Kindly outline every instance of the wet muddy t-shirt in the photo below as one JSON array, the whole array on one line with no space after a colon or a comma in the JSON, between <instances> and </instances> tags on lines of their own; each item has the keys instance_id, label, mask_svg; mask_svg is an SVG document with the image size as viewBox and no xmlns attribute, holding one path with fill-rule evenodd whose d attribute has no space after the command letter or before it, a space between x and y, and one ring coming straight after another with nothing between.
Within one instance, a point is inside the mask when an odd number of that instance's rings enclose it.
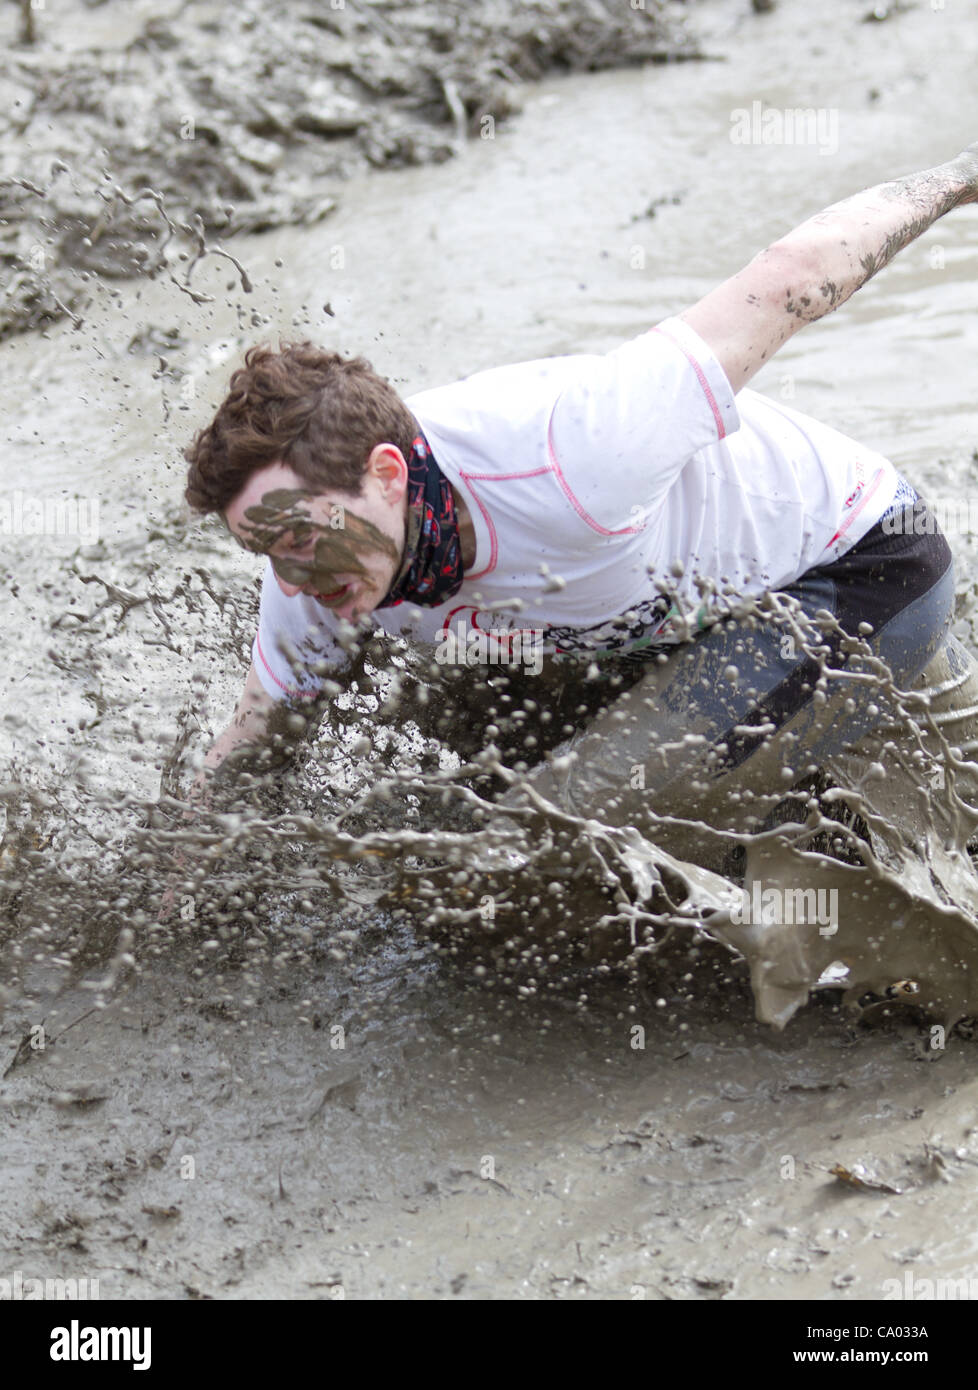
<instances>
[{"instance_id":1,"label":"wet muddy t-shirt","mask_svg":"<svg viewBox=\"0 0 978 1390\"><path fill-rule=\"evenodd\" d=\"M533 639L547 653L590 654L653 650L674 642L729 609L730 596L749 597L784 586L813 566L839 557L877 522L895 495L899 475L886 458L807 417L746 388L735 397L722 368L704 341L681 320L673 318L606 355L572 355L500 367L407 398L440 467L465 500L476 532L476 558L455 598L432 609L405 603L373 613L382 629L435 645L446 631L504 647ZM283 594L269 564L264 577L254 664L265 690L276 699L316 693L326 676L307 669L316 663L338 668L347 660L333 640L338 620L310 596ZM298 679L285 652L299 653L305 673Z\"/></svg>"}]
</instances>

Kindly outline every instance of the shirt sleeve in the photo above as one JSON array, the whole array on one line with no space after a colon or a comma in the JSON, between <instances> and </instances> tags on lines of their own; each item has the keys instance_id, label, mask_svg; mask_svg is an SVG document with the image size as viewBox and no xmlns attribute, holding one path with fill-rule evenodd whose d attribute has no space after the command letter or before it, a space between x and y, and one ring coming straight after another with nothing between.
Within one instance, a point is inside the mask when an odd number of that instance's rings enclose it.
<instances>
[{"instance_id":1,"label":"shirt sleeve","mask_svg":"<svg viewBox=\"0 0 978 1390\"><path fill-rule=\"evenodd\" d=\"M336 643L334 621L330 612L306 595L286 596L278 585L270 561L263 576L258 629L253 646L253 666L264 689L274 700L295 702L316 697L332 672L348 664L348 657Z\"/></svg>"},{"instance_id":2,"label":"shirt sleeve","mask_svg":"<svg viewBox=\"0 0 978 1390\"><path fill-rule=\"evenodd\" d=\"M701 448L721 440L741 426L733 391L719 362L705 342L680 318L672 318L607 354L583 359L580 374L560 392L550 419L548 444L551 462L565 490L585 519L613 533L635 521L637 509L654 509L678 477L686 461Z\"/></svg>"}]
</instances>

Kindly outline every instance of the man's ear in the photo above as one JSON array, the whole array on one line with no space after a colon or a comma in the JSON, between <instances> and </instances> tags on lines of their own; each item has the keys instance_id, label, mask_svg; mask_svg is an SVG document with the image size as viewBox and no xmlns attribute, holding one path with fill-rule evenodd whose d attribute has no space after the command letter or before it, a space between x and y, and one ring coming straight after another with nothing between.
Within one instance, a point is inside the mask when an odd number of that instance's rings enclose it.
<instances>
[{"instance_id":1,"label":"man's ear","mask_svg":"<svg viewBox=\"0 0 978 1390\"><path fill-rule=\"evenodd\" d=\"M387 442L382 442L373 447L367 461L367 471L372 472L385 491L392 493L392 500L396 500L407 488L408 470L404 457L397 445Z\"/></svg>"}]
</instances>

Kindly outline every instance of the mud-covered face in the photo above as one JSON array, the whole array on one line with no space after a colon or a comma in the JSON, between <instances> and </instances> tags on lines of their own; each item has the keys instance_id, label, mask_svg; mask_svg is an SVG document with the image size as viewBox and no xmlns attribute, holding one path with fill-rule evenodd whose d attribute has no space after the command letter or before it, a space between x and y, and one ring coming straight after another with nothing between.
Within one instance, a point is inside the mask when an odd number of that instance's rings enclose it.
<instances>
[{"instance_id":1,"label":"mud-covered face","mask_svg":"<svg viewBox=\"0 0 978 1390\"><path fill-rule=\"evenodd\" d=\"M342 501L298 487L275 485L282 477L273 473L263 491L261 481L228 510L228 525L244 548L269 556L280 587L288 594L305 593L342 617L354 620L373 610L387 593L400 566L402 548L384 526L396 530L397 509L368 484L363 495Z\"/></svg>"},{"instance_id":2,"label":"mud-covered face","mask_svg":"<svg viewBox=\"0 0 978 1390\"><path fill-rule=\"evenodd\" d=\"M372 570L366 560L372 553L398 564L399 556L393 540L371 522L344 506L331 503L329 522L315 521L309 511L315 495L291 489L275 489L263 495L259 504L245 508L246 548L269 554L274 571L286 584L303 588L311 587L322 601L329 602L334 592L342 589L344 576L369 579ZM275 548L289 546L289 555L277 554Z\"/></svg>"}]
</instances>

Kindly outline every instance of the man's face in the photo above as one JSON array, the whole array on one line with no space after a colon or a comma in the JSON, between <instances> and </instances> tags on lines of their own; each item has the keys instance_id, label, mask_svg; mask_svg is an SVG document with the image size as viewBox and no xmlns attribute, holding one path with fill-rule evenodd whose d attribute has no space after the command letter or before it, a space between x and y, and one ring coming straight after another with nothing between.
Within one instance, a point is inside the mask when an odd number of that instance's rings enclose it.
<instances>
[{"instance_id":1,"label":"man's face","mask_svg":"<svg viewBox=\"0 0 978 1390\"><path fill-rule=\"evenodd\" d=\"M363 493L359 497L337 491L317 492L284 463L274 463L255 473L226 510L226 522L243 547L270 556L279 586L289 596L305 592L341 618L354 622L371 612L382 601L400 567L406 532L407 466L398 448L383 443L372 451L365 473Z\"/></svg>"}]
</instances>

